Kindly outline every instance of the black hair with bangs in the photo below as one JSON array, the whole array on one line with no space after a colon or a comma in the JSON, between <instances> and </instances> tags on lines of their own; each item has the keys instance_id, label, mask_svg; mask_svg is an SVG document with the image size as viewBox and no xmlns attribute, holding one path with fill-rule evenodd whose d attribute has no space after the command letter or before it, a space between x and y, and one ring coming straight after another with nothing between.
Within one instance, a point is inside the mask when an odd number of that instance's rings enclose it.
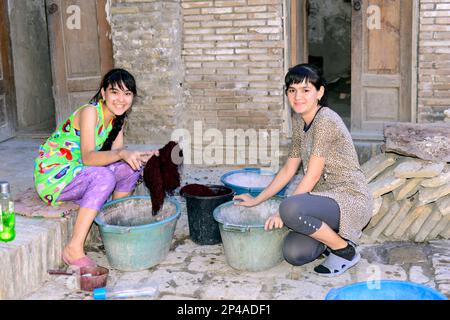
<instances>
[{"instance_id":1,"label":"black hair with bangs","mask_svg":"<svg viewBox=\"0 0 450 320\"><path fill-rule=\"evenodd\" d=\"M326 82L322 75L321 69L316 66L312 64L299 64L289 69L285 77L285 92L286 96L289 88L292 84L296 84L305 82L310 83L318 90L323 86L325 90L324 94L319 103L322 106L327 106L326 86Z\"/></svg>"},{"instance_id":2,"label":"black hair with bangs","mask_svg":"<svg viewBox=\"0 0 450 320\"><path fill-rule=\"evenodd\" d=\"M118 68L110 70L103 78L100 87L94 96L90 101L90 103L94 104L98 103L101 98L102 98L101 93L101 89L106 90L110 84L112 88L117 87L122 90L130 90L135 96L137 93L135 78L129 72L123 69Z\"/></svg>"},{"instance_id":3,"label":"black hair with bangs","mask_svg":"<svg viewBox=\"0 0 450 320\"><path fill-rule=\"evenodd\" d=\"M94 96L90 101L91 104L96 104L102 99L101 90L106 90L111 85L112 88L118 88L124 91L128 90L132 92L135 97L137 93L135 78L127 71L123 69L117 68L109 71L103 78L99 88L97 92ZM102 147L100 151L106 151L111 150L112 145L118 134L121 130L130 109L127 112L120 116L117 116L113 121L113 127Z\"/></svg>"}]
</instances>

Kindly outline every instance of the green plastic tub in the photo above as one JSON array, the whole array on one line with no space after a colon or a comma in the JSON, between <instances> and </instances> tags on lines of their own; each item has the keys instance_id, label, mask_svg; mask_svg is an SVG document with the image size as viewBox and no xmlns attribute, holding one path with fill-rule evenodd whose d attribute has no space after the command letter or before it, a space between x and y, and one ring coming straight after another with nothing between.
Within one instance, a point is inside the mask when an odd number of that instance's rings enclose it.
<instances>
[{"instance_id":1,"label":"green plastic tub","mask_svg":"<svg viewBox=\"0 0 450 320\"><path fill-rule=\"evenodd\" d=\"M176 225L181 213L180 206L176 200L169 198L166 199L162 208L156 216L152 216L152 208L150 196L132 196L106 203L97 216L95 221L98 225L105 249L107 258L111 267L119 270L128 271L135 271L147 269L156 265L165 259L169 251Z\"/></svg>"},{"instance_id":2,"label":"green plastic tub","mask_svg":"<svg viewBox=\"0 0 450 320\"><path fill-rule=\"evenodd\" d=\"M268 200L261 204L251 208L239 206L235 206L233 201L222 204L215 209L213 214L215 219L218 223L226 260L229 265L235 269L243 271L262 271L276 266L284 260L282 252L283 241L288 232L286 227L264 231L264 225L267 218L276 213L283 198L276 197Z\"/></svg>"}]
</instances>

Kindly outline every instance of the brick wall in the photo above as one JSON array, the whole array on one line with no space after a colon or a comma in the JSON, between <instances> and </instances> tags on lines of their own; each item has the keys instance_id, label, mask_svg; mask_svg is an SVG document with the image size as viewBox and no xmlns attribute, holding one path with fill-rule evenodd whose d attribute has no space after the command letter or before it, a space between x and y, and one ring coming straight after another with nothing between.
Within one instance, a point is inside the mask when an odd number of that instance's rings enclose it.
<instances>
[{"instance_id":1,"label":"brick wall","mask_svg":"<svg viewBox=\"0 0 450 320\"><path fill-rule=\"evenodd\" d=\"M284 119L283 84L285 47L282 0L164 0L111 0L111 12L112 36L116 65L127 68L136 75L140 95L133 108L125 136L129 143L157 143L167 141L175 128L184 128L193 133L194 121L201 121L202 129L216 128L224 134L226 129L277 129L281 131ZM444 120L444 111L450 107L450 0L420 0L418 100L418 122L435 122ZM288 141L282 131L280 137L282 155Z\"/></svg>"},{"instance_id":2,"label":"brick wall","mask_svg":"<svg viewBox=\"0 0 450 320\"><path fill-rule=\"evenodd\" d=\"M183 94L182 85L184 73L181 58L181 38L182 22L180 0L151 1L153 0L111 0L111 17L112 37L115 66L128 69L136 78L138 89L138 95L133 106L125 132L126 142L137 143L160 143L167 142L173 130L177 127L183 108Z\"/></svg>"},{"instance_id":3,"label":"brick wall","mask_svg":"<svg viewBox=\"0 0 450 320\"><path fill-rule=\"evenodd\" d=\"M211 128L218 129L226 138L226 129L246 129L265 130L269 135L273 129L282 131L284 103L283 89L285 43L282 18L283 14L282 0L231 0L225 1L211 0L207 1L189 0L157 1L147 0L111 0L112 36L116 66L127 68L137 77L139 96L135 103L126 130L126 142L137 143L158 143L167 141L174 129L186 129L194 136L194 122L201 122L202 132ZM286 138L280 135L282 154L285 153ZM202 141L202 147L208 145L210 141Z\"/></svg>"},{"instance_id":4,"label":"brick wall","mask_svg":"<svg viewBox=\"0 0 450 320\"><path fill-rule=\"evenodd\" d=\"M194 121L202 121L203 130L216 127L225 136L226 129L246 129L265 130L278 129L281 133L283 110L284 43L282 16L282 0L256 0L202 1L182 0L183 30L183 46L182 55L186 73L184 85L185 92L186 116L183 123L185 128L192 131Z\"/></svg>"},{"instance_id":5,"label":"brick wall","mask_svg":"<svg viewBox=\"0 0 450 320\"><path fill-rule=\"evenodd\" d=\"M419 43L419 68L418 91L418 122L435 122L444 120L444 110L450 109L450 0L420 0L420 20Z\"/></svg>"}]
</instances>

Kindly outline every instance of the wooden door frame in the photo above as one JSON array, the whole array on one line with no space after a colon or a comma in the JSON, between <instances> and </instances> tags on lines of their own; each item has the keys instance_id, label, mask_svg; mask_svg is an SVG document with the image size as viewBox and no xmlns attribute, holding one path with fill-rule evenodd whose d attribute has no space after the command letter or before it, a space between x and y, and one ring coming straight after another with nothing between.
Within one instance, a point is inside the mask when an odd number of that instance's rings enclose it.
<instances>
[{"instance_id":1,"label":"wooden door frame","mask_svg":"<svg viewBox=\"0 0 450 320\"><path fill-rule=\"evenodd\" d=\"M101 59L101 70L102 76L106 74L110 69L114 67L113 48L112 41L108 41L106 37L99 37L99 42L100 52L104 55L108 55L108 59ZM100 35L109 35L109 39L111 39L111 32L112 34L111 26L108 21L109 17L107 15L106 8L108 4L108 0L98 0L97 3L97 17L99 32ZM112 62L112 65L109 63Z\"/></svg>"},{"instance_id":2,"label":"wooden door frame","mask_svg":"<svg viewBox=\"0 0 450 320\"><path fill-rule=\"evenodd\" d=\"M291 66L300 61L307 61L307 51L308 41L303 36L304 33L300 33L301 37L299 37L298 14L299 10L292 10L299 7L299 0L284 0L283 4L285 8L284 16L286 21L285 28L285 44L287 49L285 55L285 72ZM412 8L412 21L411 40L412 44L411 61L411 82L410 91L411 99L410 122L417 123L418 93L417 87L418 83L418 54L420 15L420 6L419 1L413 1ZM369 140L380 140L380 136L367 135L361 132L351 132L354 139ZM303 28L307 28L307 21L303 21L301 24ZM285 114L285 118L290 122L290 112ZM296 48L303 48L303 52L299 52ZM362 59L361 54L360 57L352 57L352 59ZM289 129L287 132L291 133L290 124L288 124ZM353 76L351 81L354 81ZM354 36L352 33L352 40ZM352 92L352 96L355 94Z\"/></svg>"},{"instance_id":3,"label":"wooden door frame","mask_svg":"<svg viewBox=\"0 0 450 320\"><path fill-rule=\"evenodd\" d=\"M400 32L402 35L400 43L400 49L411 44L411 52L401 50L400 55L401 56L399 68L400 77L385 75L386 81L392 81L393 85L399 81L406 80L409 86L409 96L406 98L409 105L409 108L402 100L405 95L399 92L399 116L397 121L410 122L416 122L417 106L417 61L418 39L419 7L418 1L409 2L411 14L406 21L401 18ZM352 61L364 68L366 56L361 50L360 43L367 38L367 29L364 24L365 19L364 15L369 0L363 0L361 11L357 15L352 11ZM383 133L367 132L357 127L361 124L356 123L354 119L361 119L362 108L354 108L352 103L351 116L351 132L353 139L358 140L380 141L384 140ZM362 101L361 96L362 92L354 89L354 85L366 81L369 77L362 78L362 72L357 72L352 69L352 88L351 97L357 101ZM359 42L354 40L360 38ZM406 62L410 65L405 65Z\"/></svg>"},{"instance_id":4,"label":"wooden door frame","mask_svg":"<svg viewBox=\"0 0 450 320\"><path fill-rule=\"evenodd\" d=\"M53 95L55 103L55 118L57 126L67 115L61 115L62 111L61 106L66 106L69 108L74 108L78 106L69 106L69 101L68 92L88 90L91 86L90 82L92 79L80 81L72 81L69 85L68 82L66 60L64 48L58 50L54 46L55 44L64 43L64 39L63 29L65 24L63 19L64 15L62 3L63 5L63 0L45 0L47 11L50 4L57 4L59 12L52 13L56 16L49 17L50 13L47 12L47 16L49 35L51 61L53 82ZM110 39L111 31L111 27L108 22L106 7L108 0L94 0L96 3L96 9L97 23L99 38L100 74L101 79L114 65L112 42ZM95 79L96 87L101 82Z\"/></svg>"},{"instance_id":5,"label":"wooden door frame","mask_svg":"<svg viewBox=\"0 0 450 320\"><path fill-rule=\"evenodd\" d=\"M15 83L13 59L11 38L10 37L10 24L8 2L5 0L0 3L1 4L4 16L0 21L0 28L4 31L0 32L1 42L6 44L6 47L1 46L2 53L1 51L2 77L7 86L5 89L5 99L6 115L7 121L10 121L10 132L7 139L14 137L17 129L17 113L15 89ZM6 64L7 68L3 68ZM3 60L6 59L6 62Z\"/></svg>"},{"instance_id":6,"label":"wooden door frame","mask_svg":"<svg viewBox=\"0 0 450 320\"><path fill-rule=\"evenodd\" d=\"M412 44L411 67L411 123L417 123L418 121L417 117L418 113L418 76L419 78L418 69L418 61L419 39L420 15L420 1L413 1L412 8Z\"/></svg>"},{"instance_id":7,"label":"wooden door frame","mask_svg":"<svg viewBox=\"0 0 450 320\"><path fill-rule=\"evenodd\" d=\"M66 69L64 56L64 52L59 50L54 50L52 43L58 43L63 41L63 36L62 29L58 26L63 23L61 18L58 20L54 18L50 19L48 15L51 14L55 15L60 13L47 13L47 23L49 39L50 53L53 82L52 88L55 105L55 121L57 126L60 122L60 118L58 106L68 104L67 97L68 96L58 93L62 91L61 86L66 86L66 82L58 81L58 79L65 79L65 71ZM58 10L61 10L61 0L53 1L55 0L45 0L46 10L49 10L50 5L55 4L58 6Z\"/></svg>"},{"instance_id":8,"label":"wooden door frame","mask_svg":"<svg viewBox=\"0 0 450 320\"><path fill-rule=\"evenodd\" d=\"M307 63L308 59L309 45L307 35L307 31L305 34L304 30L308 30L307 9L307 4L308 0L290 0L290 5L288 9L290 11L289 18L290 30L289 36L290 50L289 61L291 66L301 63Z\"/></svg>"},{"instance_id":9,"label":"wooden door frame","mask_svg":"<svg viewBox=\"0 0 450 320\"><path fill-rule=\"evenodd\" d=\"M287 74L289 68L301 63L306 63L308 60L308 45L307 36L305 36L305 30L307 30L308 21L303 17L307 17L307 0L283 0L283 15L285 23L284 31L285 47L286 48L284 56L285 61L284 66L284 74ZM292 113L288 102L286 96L283 91L284 107L283 118L284 120L282 130L288 138L292 136L292 123L291 119Z\"/></svg>"}]
</instances>

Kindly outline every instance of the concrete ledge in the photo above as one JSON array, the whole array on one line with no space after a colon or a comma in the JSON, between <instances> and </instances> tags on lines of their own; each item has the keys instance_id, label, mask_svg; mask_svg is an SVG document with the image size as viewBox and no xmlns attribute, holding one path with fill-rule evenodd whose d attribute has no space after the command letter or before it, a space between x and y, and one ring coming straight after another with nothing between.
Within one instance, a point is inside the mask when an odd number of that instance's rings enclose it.
<instances>
[{"instance_id":1,"label":"concrete ledge","mask_svg":"<svg viewBox=\"0 0 450 320\"><path fill-rule=\"evenodd\" d=\"M0 299L19 299L25 295L38 289L49 277L47 270L52 269L65 268L64 264L61 257L62 250L70 238L77 215L72 215L68 217L57 219L39 219L16 216L16 238L11 242L6 243L0 242ZM93 224L85 244L88 245L99 242L99 234L97 226Z\"/></svg>"}]
</instances>

